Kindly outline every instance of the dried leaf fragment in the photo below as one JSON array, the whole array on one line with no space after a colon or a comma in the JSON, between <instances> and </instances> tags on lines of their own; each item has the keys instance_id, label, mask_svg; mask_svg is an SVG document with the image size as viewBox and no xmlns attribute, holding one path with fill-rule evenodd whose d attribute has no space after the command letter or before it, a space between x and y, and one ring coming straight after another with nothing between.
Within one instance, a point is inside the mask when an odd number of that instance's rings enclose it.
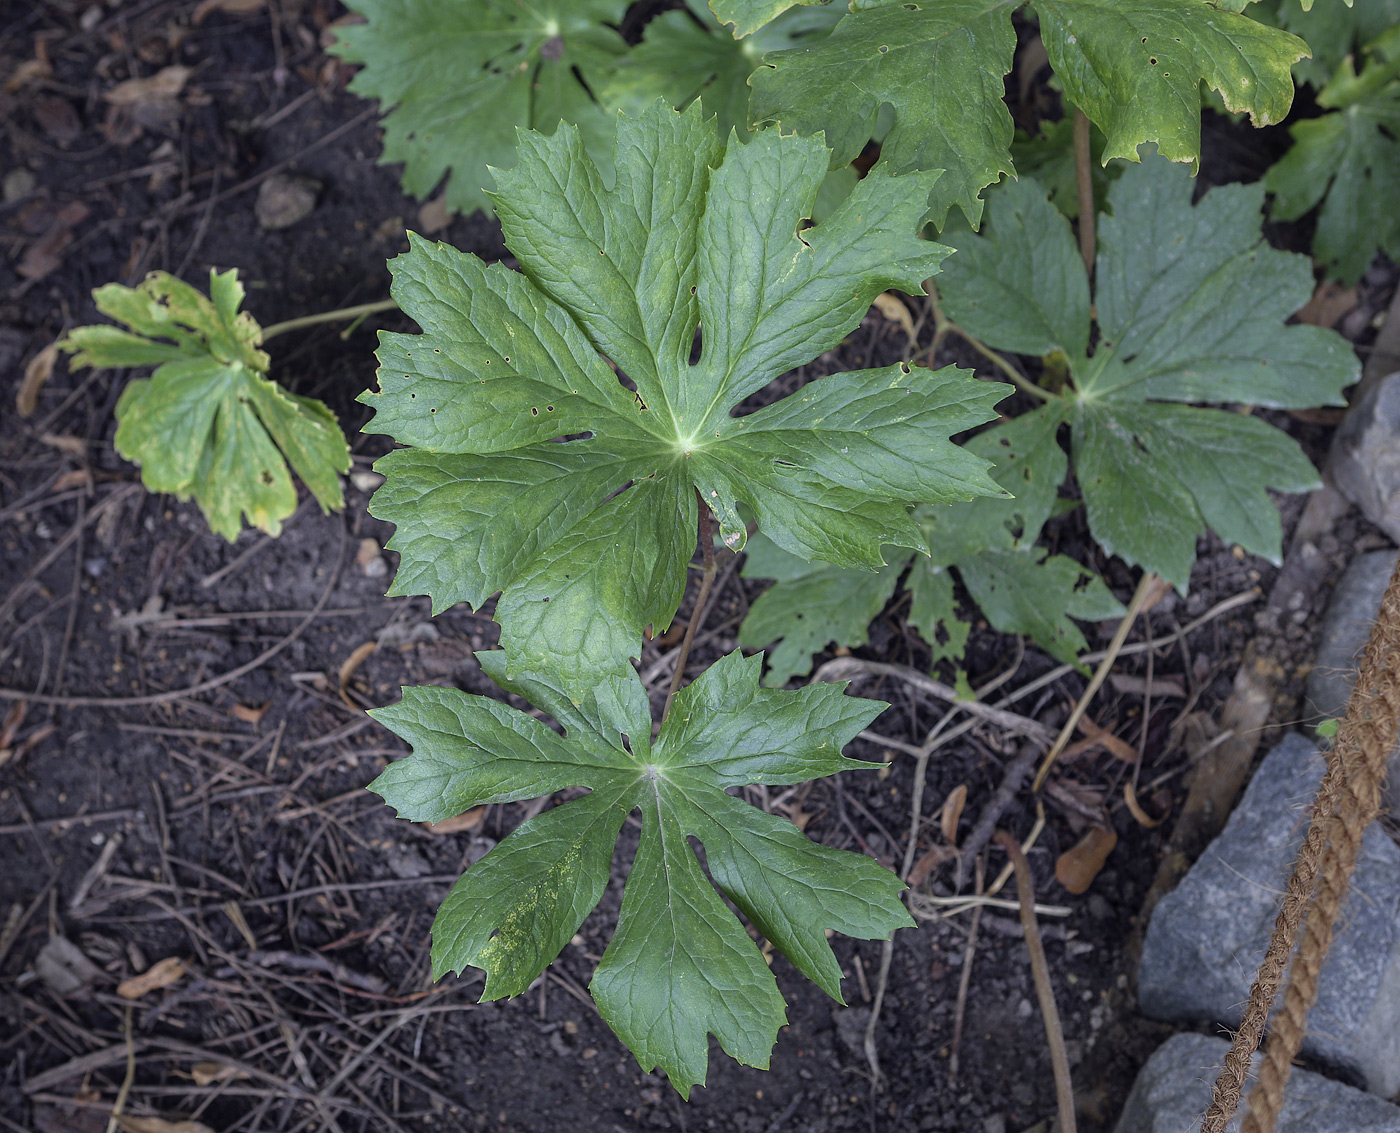
<instances>
[{"instance_id":1,"label":"dried leaf fragment","mask_svg":"<svg viewBox=\"0 0 1400 1133\"><path fill-rule=\"evenodd\" d=\"M235 718L240 721L255 725L259 723L269 710L271 701L259 706L251 706L238 703L233 706L229 713Z\"/></svg>"},{"instance_id":2,"label":"dried leaf fragment","mask_svg":"<svg viewBox=\"0 0 1400 1133\"><path fill-rule=\"evenodd\" d=\"M460 815L437 822L430 822L422 824L425 829L434 834L443 835L459 833L473 830L480 826L484 819L487 807L483 806L476 806Z\"/></svg>"},{"instance_id":3,"label":"dried leaf fragment","mask_svg":"<svg viewBox=\"0 0 1400 1133\"><path fill-rule=\"evenodd\" d=\"M135 106L173 99L180 94L193 70L189 67L173 65L161 69L155 75L144 78L129 79L119 83L103 95L104 101L116 106Z\"/></svg>"},{"instance_id":4,"label":"dried leaf fragment","mask_svg":"<svg viewBox=\"0 0 1400 1133\"><path fill-rule=\"evenodd\" d=\"M115 1122L124 1133L215 1133L212 1129L200 1122L187 1120L171 1121L157 1117L135 1117L124 1115L114 1115Z\"/></svg>"},{"instance_id":5,"label":"dried leaf fragment","mask_svg":"<svg viewBox=\"0 0 1400 1133\"><path fill-rule=\"evenodd\" d=\"M117 989L117 993L122 999L136 1000L153 991L170 986L182 978L186 971L183 962L177 957L169 957L159 961L144 972L122 982Z\"/></svg>"},{"instance_id":6,"label":"dried leaf fragment","mask_svg":"<svg viewBox=\"0 0 1400 1133\"><path fill-rule=\"evenodd\" d=\"M202 0L191 17L193 26L199 26L210 15L216 12L232 15L248 15L262 10L266 5L266 0Z\"/></svg>"},{"instance_id":7,"label":"dried leaf fragment","mask_svg":"<svg viewBox=\"0 0 1400 1133\"><path fill-rule=\"evenodd\" d=\"M1066 890L1074 894L1082 894L1087 890L1103 867L1107 858L1117 843L1118 837L1114 829L1095 826L1089 828L1075 846L1061 854L1056 863L1056 878Z\"/></svg>"},{"instance_id":8,"label":"dried leaf fragment","mask_svg":"<svg viewBox=\"0 0 1400 1133\"><path fill-rule=\"evenodd\" d=\"M59 359L59 343L51 342L30 360L28 366L24 368L24 381L20 381L20 388L14 396L14 409L22 417L32 417L39 404L39 393L53 371L53 363Z\"/></svg>"},{"instance_id":9,"label":"dried leaf fragment","mask_svg":"<svg viewBox=\"0 0 1400 1133\"><path fill-rule=\"evenodd\" d=\"M956 847L958 825L967 799L968 789L966 783L961 783L948 794L940 813L940 828L944 838L951 846Z\"/></svg>"},{"instance_id":10,"label":"dried leaf fragment","mask_svg":"<svg viewBox=\"0 0 1400 1133\"><path fill-rule=\"evenodd\" d=\"M875 296L873 304L885 318L897 323L905 333L910 343L916 342L915 327L908 307L894 293L886 291Z\"/></svg>"},{"instance_id":11,"label":"dried leaf fragment","mask_svg":"<svg viewBox=\"0 0 1400 1133\"><path fill-rule=\"evenodd\" d=\"M223 1081L248 1079L250 1075L245 1071L232 1065L216 1061L204 1061L192 1065L190 1074L197 1086L203 1087Z\"/></svg>"}]
</instances>

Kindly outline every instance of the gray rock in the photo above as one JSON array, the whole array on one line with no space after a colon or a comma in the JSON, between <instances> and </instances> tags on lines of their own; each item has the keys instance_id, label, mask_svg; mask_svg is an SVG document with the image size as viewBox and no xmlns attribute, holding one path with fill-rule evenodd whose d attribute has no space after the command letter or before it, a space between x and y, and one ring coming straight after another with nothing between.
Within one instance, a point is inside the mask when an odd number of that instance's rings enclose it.
<instances>
[{"instance_id":1,"label":"gray rock","mask_svg":"<svg viewBox=\"0 0 1400 1133\"><path fill-rule=\"evenodd\" d=\"M278 173L261 184L255 204L255 214L259 224L265 230L279 230L289 228L301 221L314 210L322 184L314 178Z\"/></svg>"},{"instance_id":2,"label":"gray rock","mask_svg":"<svg viewBox=\"0 0 1400 1133\"><path fill-rule=\"evenodd\" d=\"M1384 377L1364 393L1347 413L1335 435L1330 456L1329 469L1337 490L1358 506L1369 520L1386 532L1394 542L1400 543L1400 371Z\"/></svg>"},{"instance_id":3,"label":"gray rock","mask_svg":"<svg viewBox=\"0 0 1400 1133\"><path fill-rule=\"evenodd\" d=\"M1315 725L1319 720L1339 717L1343 714L1356 679L1359 659L1379 610L1381 600L1400 553L1395 551L1376 551L1357 556L1349 566L1335 589L1325 615L1318 652L1307 682L1305 719ZM1384 804L1394 813L1400 813L1400 747L1392 754Z\"/></svg>"},{"instance_id":4,"label":"gray rock","mask_svg":"<svg viewBox=\"0 0 1400 1133\"><path fill-rule=\"evenodd\" d=\"M1210 1103L1214 1082L1230 1045L1222 1039L1196 1034L1177 1034L1157 1049L1140 1071L1116 1128L1116 1133L1193 1133L1200 1128L1201 1117ZM1276 1133L1400 1133L1400 1108L1366 1093L1311 1072L1295 1069L1290 1078ZM1227 1127L1228 1133L1238 1133L1246 1105L1242 1104L1238 1114Z\"/></svg>"},{"instance_id":5,"label":"gray rock","mask_svg":"<svg viewBox=\"0 0 1400 1133\"><path fill-rule=\"evenodd\" d=\"M1192 1020L1238 1026L1255 972L1269 940L1278 901L1306 827L1306 812L1323 772L1323 757L1311 742L1293 733L1267 755L1221 834L1206 850L1176 890L1160 901L1149 924L1139 971L1139 1002L1143 1013L1164 1020ZM1390 1096L1400 1090L1400 849L1374 826L1366 834L1352 890L1322 976L1303 1051L1354 1078L1374 1093Z\"/></svg>"}]
</instances>

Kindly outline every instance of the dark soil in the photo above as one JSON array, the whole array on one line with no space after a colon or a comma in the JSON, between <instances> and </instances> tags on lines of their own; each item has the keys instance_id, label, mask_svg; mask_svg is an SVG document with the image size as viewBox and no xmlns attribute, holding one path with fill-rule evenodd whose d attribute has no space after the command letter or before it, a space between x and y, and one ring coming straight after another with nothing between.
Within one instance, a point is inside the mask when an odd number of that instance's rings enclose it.
<instances>
[{"instance_id":1,"label":"dark soil","mask_svg":"<svg viewBox=\"0 0 1400 1133\"><path fill-rule=\"evenodd\" d=\"M881 1079L874 1084L862 1041L881 967L881 943L835 939L850 1007L840 1007L775 957L790 1016L766 1073L713 1054L708 1085L683 1103L660 1075L646 1074L600 1021L584 990L612 929L636 833L628 827L604 903L534 991L512 1002L475 1005L480 977L430 983L428 925L450 882L528 814L527 804L492 807L473 831L439 835L398 819L362 787L405 747L360 711L396 699L401 684L438 682L499 696L471 655L496 641L490 616L460 607L431 619L425 598L385 598L388 526L368 516L369 465L387 444L357 432L369 415L354 399L374 381L374 328L413 329L397 316L278 339L273 376L335 408L356 446L345 513L325 517L307 500L277 541L248 531L232 546L210 533L195 506L147 494L112 447L113 409L128 374L54 369L28 419L10 410L25 365L69 327L97 320L90 289L164 268L201 285L210 267L237 267L263 324L380 297L420 208L379 165L374 109L344 91L345 71L321 52L322 30L341 11L322 0L285 0L246 16L214 12L195 25L193 3L158 0L106 8L79 0L4 7L0 75L37 58L49 71L0 93L0 168L12 189L0 210L0 372L0 686L71 699L59 706L15 700L0 763L0 1126L32 1130L102 1130L126 1074L127 1036L136 1055L126 1112L198 1120L217 1130L380 1129L859 1131L934 1130L985 1133L1043 1128L1055 1108L1049 1058L1015 911L991 907L982 917L955 1083L950 1080L954 1009L970 914L931 918L896 936L877 1038ZM1134 1015L1131 981L1136 919L1172 823L1145 829L1121 803L1129 769L1100 750L1066 762L1058 780L1086 809L1107 808L1121 842L1086 894L1072 897L1054 879L1054 862L1084 828L1075 808L1051 801L1031 859L1040 901L1070 910L1042 920L1085 1130L1110 1129L1136 1068L1168 1030ZM1153 662L1186 696L1154 695L1145 729L1141 694L1110 689L1095 702L1094 719L1144 751L1138 779L1147 811L1165 816L1183 797L1184 735L1217 712L1255 622L1247 605L1209 622ZM851 752L890 766L809 786L795 804L811 837L898 864L910 823L913 759L862 740ZM936 844L938 808L959 784L969 791L963 834L997 787L1016 741L987 727L946 746L928 769L920 852ZM1268 591L1275 568L1205 541L1188 598L1167 596L1149 616L1157 641L1233 594ZM278 170L320 181L315 211L288 230L261 232L253 211L261 179ZM1004 693L1051 669L1049 659L980 625L967 655L974 686L1015 668ZM179 98L133 121L113 114L102 96L118 82L177 64L195 68ZM786 382L902 357L903 332L873 312L843 346ZM893 703L874 731L916 746L946 708L896 683L865 681L859 691ZM41 948L63 935L101 969L88 988L64 998L34 973ZM734 648L735 625L756 589L728 572L692 668ZM1277 720L1290 720L1316 623L1312 604L1278 632L1286 678ZM928 668L928 654L895 603L873 627L867 657ZM496 225L480 217L453 220L438 236L489 259L506 255ZM1058 548L1097 566L1125 599L1134 581L1121 564L1096 559L1074 514L1057 529ZM1015 706L1057 727L1084 686L1072 673ZM169 956L184 962L184 978L127 1006L115 985ZM200 695L142 701L234 670L279 646L261 665ZM1030 833L1036 806L1024 790L1000 821L1020 837ZM1395 278L1383 268L1362 289L1363 308L1384 311ZM1366 533L1347 527L1324 548L1334 571ZM1281 418L1317 455L1328 428ZM950 893L946 866L922 885L929 898ZM1233 133L1208 145L1207 157L1239 148ZM1091 648L1106 645L1112 624L1090 629ZM92 698L134 698L129 706L92 707ZM1142 653L1114 671L1144 674ZM673 645L650 645L644 670ZM344 678L341 666L378 642ZM939 361L977 362L950 348ZM1235 175L1223 156L1212 176Z\"/></svg>"}]
</instances>

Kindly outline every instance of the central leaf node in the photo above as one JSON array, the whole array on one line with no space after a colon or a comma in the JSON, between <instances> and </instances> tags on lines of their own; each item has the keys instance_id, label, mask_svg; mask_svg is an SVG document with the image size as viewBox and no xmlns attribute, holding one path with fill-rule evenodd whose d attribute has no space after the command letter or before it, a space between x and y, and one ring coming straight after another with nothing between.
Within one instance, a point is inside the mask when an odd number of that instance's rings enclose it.
<instances>
[{"instance_id":1,"label":"central leaf node","mask_svg":"<svg viewBox=\"0 0 1400 1133\"><path fill-rule=\"evenodd\" d=\"M1008 387L978 382L964 371L892 368L826 375L742 418L731 410L785 374L838 346L881 292L895 288L917 295L949 251L917 236L933 173L895 177L875 168L825 221L795 234L814 207L831 155L820 140L766 131L726 149L697 104L681 114L658 102L637 119L619 116L615 186L610 190L574 127L520 135L519 162L499 180L494 205L519 272L413 237L410 253L393 260L394 296L424 334L382 336L375 428L408 445L378 463L386 477L371 510L399 527L391 545L402 557L392 594L431 594L435 611L463 601L477 607L500 590L496 614L513 671L547 669L580 696L639 654L643 626L668 627L684 594L698 523L697 493L715 513L725 545L742 550L748 518L789 553L871 571L883 565L881 545L923 547L909 505L1003 494L979 460L947 440L990 419ZM696 326L707 328L696 358Z\"/></svg>"}]
</instances>

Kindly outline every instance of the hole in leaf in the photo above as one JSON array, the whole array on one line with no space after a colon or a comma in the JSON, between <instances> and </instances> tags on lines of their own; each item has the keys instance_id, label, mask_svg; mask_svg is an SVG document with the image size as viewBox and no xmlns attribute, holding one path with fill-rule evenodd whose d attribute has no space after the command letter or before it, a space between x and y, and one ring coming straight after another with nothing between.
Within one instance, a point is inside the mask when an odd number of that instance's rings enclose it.
<instances>
[{"instance_id":1,"label":"hole in leaf","mask_svg":"<svg viewBox=\"0 0 1400 1133\"><path fill-rule=\"evenodd\" d=\"M890 49L888 45L880 45L878 48L878 52L883 55L888 53Z\"/></svg>"}]
</instances>

